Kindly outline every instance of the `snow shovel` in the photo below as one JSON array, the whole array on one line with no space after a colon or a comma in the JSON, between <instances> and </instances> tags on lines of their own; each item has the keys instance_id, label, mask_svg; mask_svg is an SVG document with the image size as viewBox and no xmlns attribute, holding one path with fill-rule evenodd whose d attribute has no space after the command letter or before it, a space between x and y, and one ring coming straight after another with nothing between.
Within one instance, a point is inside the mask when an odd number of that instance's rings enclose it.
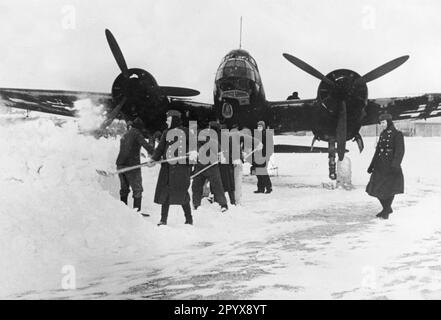
<instances>
[{"instance_id":1,"label":"snow shovel","mask_svg":"<svg viewBox=\"0 0 441 320\"><path fill-rule=\"evenodd\" d=\"M197 176L203 172L207 170L211 167L219 163L219 160L202 169L196 173L191 176L190 179L194 179ZM257 148L253 150L248 154L244 156L244 159L248 158L251 155L259 149Z\"/></svg>"},{"instance_id":2,"label":"snow shovel","mask_svg":"<svg viewBox=\"0 0 441 320\"><path fill-rule=\"evenodd\" d=\"M219 160L217 160L217 161L202 169L196 173L190 176L190 179L193 179L194 178L203 172L207 170L213 166L219 163Z\"/></svg>"},{"instance_id":3,"label":"snow shovel","mask_svg":"<svg viewBox=\"0 0 441 320\"><path fill-rule=\"evenodd\" d=\"M124 168L114 171L96 170L99 175L104 176L111 176L130 171L136 169L146 166L151 163L152 164L159 164L172 161L176 161L182 159L188 158L188 155L184 156L182 156L158 161L150 162L144 162L138 165L133 166Z\"/></svg>"}]
</instances>

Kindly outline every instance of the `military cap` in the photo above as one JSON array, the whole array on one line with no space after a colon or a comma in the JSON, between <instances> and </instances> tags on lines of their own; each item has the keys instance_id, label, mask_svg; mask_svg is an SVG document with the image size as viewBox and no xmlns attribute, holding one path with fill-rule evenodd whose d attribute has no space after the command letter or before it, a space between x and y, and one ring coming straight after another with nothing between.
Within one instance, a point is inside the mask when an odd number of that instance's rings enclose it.
<instances>
[{"instance_id":1,"label":"military cap","mask_svg":"<svg viewBox=\"0 0 441 320\"><path fill-rule=\"evenodd\" d=\"M388 120L392 120L392 116L391 115L387 113L382 113L384 114L380 114L379 119L379 121Z\"/></svg>"},{"instance_id":2,"label":"military cap","mask_svg":"<svg viewBox=\"0 0 441 320\"><path fill-rule=\"evenodd\" d=\"M169 116L173 117L173 116L181 118L181 112L177 110L168 110L166 114L167 117L171 117Z\"/></svg>"},{"instance_id":3,"label":"military cap","mask_svg":"<svg viewBox=\"0 0 441 320\"><path fill-rule=\"evenodd\" d=\"M265 122L263 121L258 121L257 126L262 126L265 130L266 125L265 127Z\"/></svg>"}]
</instances>

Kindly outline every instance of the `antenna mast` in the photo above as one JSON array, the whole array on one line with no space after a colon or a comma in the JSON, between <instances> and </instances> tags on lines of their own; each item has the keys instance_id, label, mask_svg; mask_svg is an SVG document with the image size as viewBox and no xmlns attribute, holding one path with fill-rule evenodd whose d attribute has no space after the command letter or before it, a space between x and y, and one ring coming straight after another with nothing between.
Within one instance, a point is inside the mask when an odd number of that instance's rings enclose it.
<instances>
[{"instance_id":1,"label":"antenna mast","mask_svg":"<svg viewBox=\"0 0 441 320\"><path fill-rule=\"evenodd\" d=\"M240 18L240 44L239 49L243 48L242 47L242 15Z\"/></svg>"}]
</instances>

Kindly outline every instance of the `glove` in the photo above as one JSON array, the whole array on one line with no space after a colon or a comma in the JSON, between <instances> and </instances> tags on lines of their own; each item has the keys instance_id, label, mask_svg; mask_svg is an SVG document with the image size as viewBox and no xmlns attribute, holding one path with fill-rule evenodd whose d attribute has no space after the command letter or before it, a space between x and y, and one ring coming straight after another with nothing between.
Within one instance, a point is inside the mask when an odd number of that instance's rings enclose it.
<instances>
[{"instance_id":1,"label":"glove","mask_svg":"<svg viewBox=\"0 0 441 320\"><path fill-rule=\"evenodd\" d=\"M239 159L235 159L237 160L233 160L233 165L236 166L242 165L242 161Z\"/></svg>"},{"instance_id":2,"label":"glove","mask_svg":"<svg viewBox=\"0 0 441 320\"><path fill-rule=\"evenodd\" d=\"M148 159L150 160L146 163L146 166L150 168L156 165L156 164L152 159Z\"/></svg>"},{"instance_id":3,"label":"glove","mask_svg":"<svg viewBox=\"0 0 441 320\"><path fill-rule=\"evenodd\" d=\"M220 153L219 156L219 160L221 164L226 164L226 159L224 155L222 154L224 153Z\"/></svg>"},{"instance_id":4,"label":"glove","mask_svg":"<svg viewBox=\"0 0 441 320\"><path fill-rule=\"evenodd\" d=\"M192 161L196 161L198 157L198 152L196 151L190 151L189 154L189 160Z\"/></svg>"},{"instance_id":5,"label":"glove","mask_svg":"<svg viewBox=\"0 0 441 320\"><path fill-rule=\"evenodd\" d=\"M372 165L368 167L370 168L367 169L367 173L370 174L372 173L374 169Z\"/></svg>"}]
</instances>

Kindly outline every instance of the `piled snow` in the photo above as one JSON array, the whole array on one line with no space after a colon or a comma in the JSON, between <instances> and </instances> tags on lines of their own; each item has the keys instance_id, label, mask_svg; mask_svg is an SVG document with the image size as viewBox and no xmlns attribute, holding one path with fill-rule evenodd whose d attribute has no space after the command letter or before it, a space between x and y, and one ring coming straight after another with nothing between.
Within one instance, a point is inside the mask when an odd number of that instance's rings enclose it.
<instances>
[{"instance_id":1,"label":"piled snow","mask_svg":"<svg viewBox=\"0 0 441 320\"><path fill-rule=\"evenodd\" d=\"M63 127L58 127L46 119L13 125L2 124L0 147L2 151L0 158L1 171L0 178L1 228L0 289L3 294L11 290L36 287L43 285L55 286L51 281L59 275L63 265L76 263L78 259L87 256L92 256L97 252L111 252L123 246L127 249L134 239L141 240L146 231L136 227L140 224L128 209L117 202L100 184L94 171L97 166L108 167L118 141L106 141L78 135L76 125L70 121Z\"/></svg>"},{"instance_id":2,"label":"piled snow","mask_svg":"<svg viewBox=\"0 0 441 320\"><path fill-rule=\"evenodd\" d=\"M0 296L19 292L60 288L63 266L72 264L77 270L77 276L99 275L100 262L109 260L115 263L127 257L141 256L152 257L156 254L168 252L199 241L220 241L232 238L232 226L248 224L252 228L260 219L251 219L245 211L234 220L230 217L221 220L218 208L202 209L197 231L183 224L184 217L181 208L172 206L170 211L169 226L157 228L160 207L152 202L159 167L143 169L144 193L143 210L152 214L151 218L144 218L119 201L119 182L117 177L102 177L96 174L96 169L115 170L114 164L119 148L119 139L107 138L96 139L90 136L79 134L78 122L68 121L61 127L46 119L18 122L3 121L0 127L0 168L0 238ZM211 233L216 227L220 228L219 233ZM236 237L244 237L239 232Z\"/></svg>"}]
</instances>

